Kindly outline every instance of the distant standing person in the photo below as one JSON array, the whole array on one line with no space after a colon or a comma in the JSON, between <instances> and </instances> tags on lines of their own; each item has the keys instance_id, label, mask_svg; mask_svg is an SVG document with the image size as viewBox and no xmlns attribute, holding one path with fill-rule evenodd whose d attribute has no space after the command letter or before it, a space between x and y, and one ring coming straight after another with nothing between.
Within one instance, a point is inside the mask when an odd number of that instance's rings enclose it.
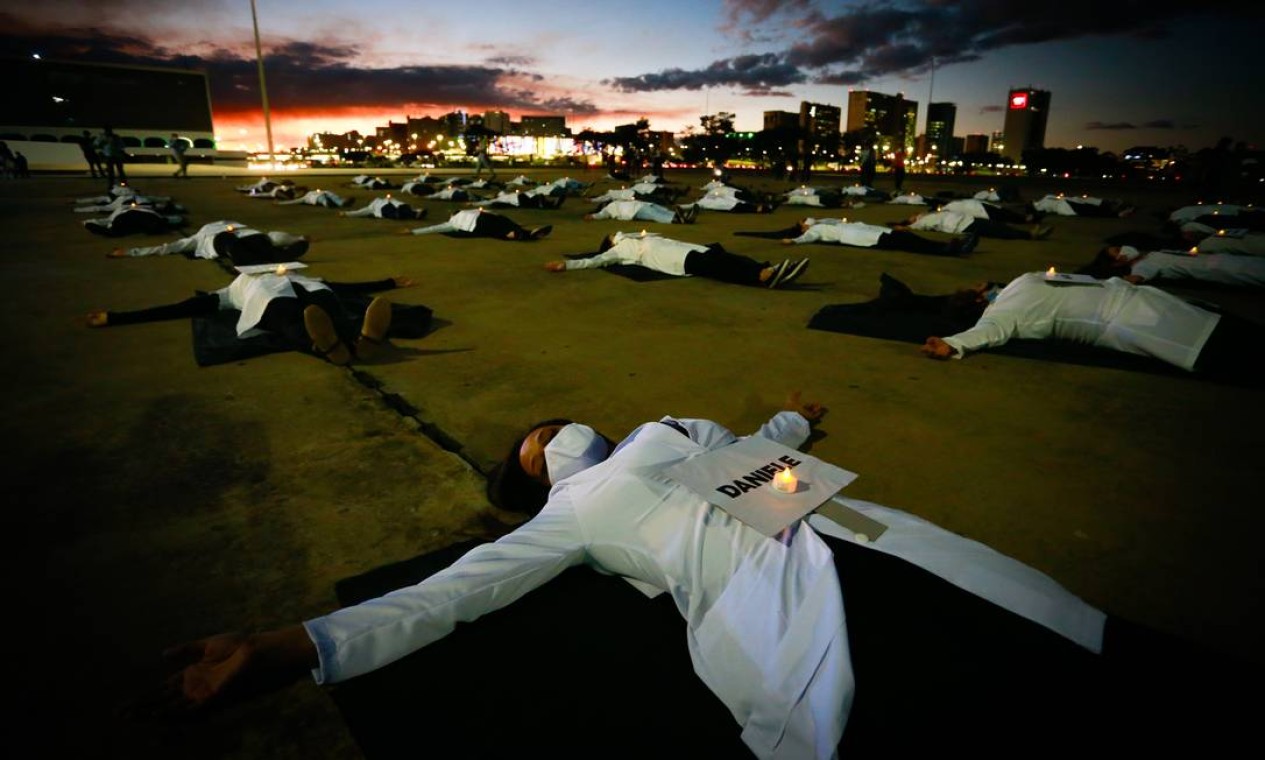
<instances>
[{"instance_id":1,"label":"distant standing person","mask_svg":"<svg viewBox=\"0 0 1265 760\"><path fill-rule=\"evenodd\" d=\"M860 185L872 188L876 173L876 159L874 151L871 146L866 146L862 148L859 158L860 160Z\"/></svg>"},{"instance_id":2,"label":"distant standing person","mask_svg":"<svg viewBox=\"0 0 1265 760\"><path fill-rule=\"evenodd\" d=\"M902 191L903 182L905 177L906 165L906 158L904 149L898 149L895 154L892 160L892 169L895 191L898 193Z\"/></svg>"},{"instance_id":3,"label":"distant standing person","mask_svg":"<svg viewBox=\"0 0 1265 760\"><path fill-rule=\"evenodd\" d=\"M116 179L121 182L126 181L124 162L125 147L122 138L114 132L110 126L105 126L103 132L100 154L105 165L108 187L114 187Z\"/></svg>"},{"instance_id":4,"label":"distant standing person","mask_svg":"<svg viewBox=\"0 0 1265 760\"><path fill-rule=\"evenodd\" d=\"M495 170L491 162L489 152L489 138L485 135L478 137L477 158L477 167L475 175L476 178L480 177L485 167L489 172L490 179L496 179Z\"/></svg>"},{"instance_id":5,"label":"distant standing person","mask_svg":"<svg viewBox=\"0 0 1265 760\"><path fill-rule=\"evenodd\" d=\"M83 130L82 135L79 139L79 143L85 160L87 162L92 178L105 177L106 172L96 148L96 140L88 130Z\"/></svg>"},{"instance_id":6,"label":"distant standing person","mask_svg":"<svg viewBox=\"0 0 1265 760\"><path fill-rule=\"evenodd\" d=\"M186 154L187 146L185 141L176 133L172 133L169 143L169 147L172 155L179 168L172 176L188 178L187 168L188 160Z\"/></svg>"}]
</instances>

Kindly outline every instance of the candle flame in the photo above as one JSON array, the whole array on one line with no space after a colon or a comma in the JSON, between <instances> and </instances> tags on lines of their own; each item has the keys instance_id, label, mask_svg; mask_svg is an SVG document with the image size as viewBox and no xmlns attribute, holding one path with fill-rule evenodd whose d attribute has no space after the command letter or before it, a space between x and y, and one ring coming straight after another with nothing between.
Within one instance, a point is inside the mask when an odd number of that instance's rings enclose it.
<instances>
[{"instance_id":1,"label":"candle flame","mask_svg":"<svg viewBox=\"0 0 1265 760\"><path fill-rule=\"evenodd\" d=\"M284 265L277 265L275 272L278 275L283 275L288 271Z\"/></svg>"},{"instance_id":2,"label":"candle flame","mask_svg":"<svg viewBox=\"0 0 1265 760\"><path fill-rule=\"evenodd\" d=\"M1047 276L1054 276L1057 274L1056 270L1054 266L1051 266L1047 272Z\"/></svg>"},{"instance_id":3,"label":"candle flame","mask_svg":"<svg viewBox=\"0 0 1265 760\"><path fill-rule=\"evenodd\" d=\"M1198 252L1198 246L1195 246L1191 248L1189 252L1192 256L1197 254Z\"/></svg>"},{"instance_id":4,"label":"candle flame","mask_svg":"<svg viewBox=\"0 0 1265 760\"><path fill-rule=\"evenodd\" d=\"M1227 230L1223 229L1219 229L1216 234L1219 236L1225 236Z\"/></svg>"}]
</instances>

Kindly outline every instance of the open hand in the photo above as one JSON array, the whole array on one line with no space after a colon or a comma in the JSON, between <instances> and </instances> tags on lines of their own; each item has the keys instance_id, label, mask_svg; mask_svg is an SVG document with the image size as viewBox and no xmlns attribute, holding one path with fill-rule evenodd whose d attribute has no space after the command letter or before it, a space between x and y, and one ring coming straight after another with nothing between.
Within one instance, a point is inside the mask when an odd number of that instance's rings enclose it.
<instances>
[{"instance_id":1,"label":"open hand","mask_svg":"<svg viewBox=\"0 0 1265 760\"><path fill-rule=\"evenodd\" d=\"M545 263L544 267L547 271L554 272L565 272L566 266L564 261L551 261Z\"/></svg>"},{"instance_id":2,"label":"open hand","mask_svg":"<svg viewBox=\"0 0 1265 760\"><path fill-rule=\"evenodd\" d=\"M797 412L811 423L816 423L824 417L828 409L818 402L802 402L800 391L795 391L788 395L783 407L784 410Z\"/></svg>"},{"instance_id":3,"label":"open hand","mask_svg":"<svg viewBox=\"0 0 1265 760\"><path fill-rule=\"evenodd\" d=\"M932 336L927 338L924 344L921 348L922 353L933 359L944 360L949 359L957 353L956 349L938 337Z\"/></svg>"}]
</instances>

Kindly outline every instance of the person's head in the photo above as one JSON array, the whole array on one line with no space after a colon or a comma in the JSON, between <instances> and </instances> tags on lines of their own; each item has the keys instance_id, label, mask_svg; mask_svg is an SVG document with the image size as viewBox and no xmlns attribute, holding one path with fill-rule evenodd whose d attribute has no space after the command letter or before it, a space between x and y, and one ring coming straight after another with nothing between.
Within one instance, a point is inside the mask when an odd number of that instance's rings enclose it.
<instances>
[{"instance_id":1,"label":"person's head","mask_svg":"<svg viewBox=\"0 0 1265 760\"><path fill-rule=\"evenodd\" d=\"M504 509L535 514L543 507L553 484L604 460L613 448L613 442L591 428L563 417L538 422L514 442L504 460L496 467L488 481L487 496L494 505Z\"/></svg>"},{"instance_id":2,"label":"person's head","mask_svg":"<svg viewBox=\"0 0 1265 760\"><path fill-rule=\"evenodd\" d=\"M1128 270L1132 262L1141 254L1137 248L1130 246L1109 245L1102 248L1096 255L1090 264L1077 271L1078 274L1086 274L1101 279L1117 276L1124 270Z\"/></svg>"},{"instance_id":3,"label":"person's head","mask_svg":"<svg viewBox=\"0 0 1265 760\"><path fill-rule=\"evenodd\" d=\"M598 252L601 253L607 251L615 245L615 237L616 233L610 233L603 238L599 246Z\"/></svg>"},{"instance_id":4,"label":"person's head","mask_svg":"<svg viewBox=\"0 0 1265 760\"><path fill-rule=\"evenodd\" d=\"M960 324L972 325L977 322L989 304L988 293L991 288L989 283L979 283L969 288L961 289L951 294L948 298L945 305L945 316Z\"/></svg>"}]
</instances>

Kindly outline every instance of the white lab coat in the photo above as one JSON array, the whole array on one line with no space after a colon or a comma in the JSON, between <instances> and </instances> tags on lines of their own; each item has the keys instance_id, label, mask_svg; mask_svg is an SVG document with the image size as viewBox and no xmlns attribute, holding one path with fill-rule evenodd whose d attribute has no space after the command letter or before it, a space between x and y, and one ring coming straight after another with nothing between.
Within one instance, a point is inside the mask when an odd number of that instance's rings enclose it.
<instances>
[{"instance_id":1,"label":"white lab coat","mask_svg":"<svg viewBox=\"0 0 1265 760\"><path fill-rule=\"evenodd\" d=\"M1265 285L1265 259L1256 256L1227 253L1178 253L1155 251L1132 263L1131 274L1150 280L1156 279L1173 280L1187 279L1235 286L1258 287Z\"/></svg>"},{"instance_id":2,"label":"white lab coat","mask_svg":"<svg viewBox=\"0 0 1265 760\"><path fill-rule=\"evenodd\" d=\"M669 593L687 623L687 642L696 671L743 727L742 738L758 758L832 758L844 730L854 689L840 587L831 552L817 533L799 521L774 539L757 532L661 474L669 465L738 440L729 430L708 420L664 420L683 426L689 437L663 423L646 423L621 442L607 460L557 483L539 515L499 541L474 549L456 563L419 584L304 623L318 651L319 667L312 673L319 683L334 683L374 670L448 634L458 622L472 620L510 603L574 565L583 563L625 578L647 593ZM1035 570L910 515L863 502L842 500L848 506L888 525L888 531L866 547L912 560L951 582L1047 626L1094 651L1100 651L1105 617ZM755 434L796 448L808 438L809 422L794 412L781 412ZM856 536L816 515L810 524L849 541Z\"/></svg>"},{"instance_id":3,"label":"white lab coat","mask_svg":"<svg viewBox=\"0 0 1265 760\"><path fill-rule=\"evenodd\" d=\"M1047 282L1043 273L1029 273L1020 276L1007 285L987 308L974 327L943 340L957 350L956 359L969 352L1002 345L1012 338L1042 339L1051 337L1086 343L1135 354L1152 356L1191 371L1200 351L1220 319L1219 315L1199 308L1177 297L1149 286L1134 285L1118 278L1111 278L1100 285L1062 285Z\"/></svg>"},{"instance_id":4,"label":"white lab coat","mask_svg":"<svg viewBox=\"0 0 1265 760\"><path fill-rule=\"evenodd\" d=\"M644 235L639 233L632 234L620 232L614 235L615 244L607 250L595 256L581 259L566 260L565 265L567 270L596 268L619 264L634 264L677 276L688 276L685 269L685 260L689 253L706 250L706 246L674 240L650 233Z\"/></svg>"}]
</instances>

